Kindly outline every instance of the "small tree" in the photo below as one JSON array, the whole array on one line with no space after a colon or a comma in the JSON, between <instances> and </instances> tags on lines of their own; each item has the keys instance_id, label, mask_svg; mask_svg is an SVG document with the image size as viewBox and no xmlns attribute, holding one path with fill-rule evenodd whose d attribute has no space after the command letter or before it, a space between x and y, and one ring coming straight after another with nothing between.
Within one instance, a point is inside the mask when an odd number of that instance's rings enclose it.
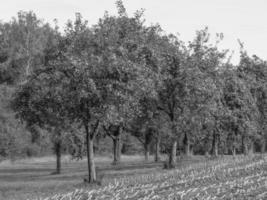
<instances>
[{"instance_id":1,"label":"small tree","mask_svg":"<svg viewBox=\"0 0 267 200\"><path fill-rule=\"evenodd\" d=\"M17 91L12 103L13 108L16 112L17 117L18 117L24 121L30 126L36 125L43 129L46 129L51 135L50 137L54 145L54 149L57 158L57 162L56 173L60 173L61 169L61 152L64 138L65 134L70 128L69 123L65 117L65 111L61 100L60 93L58 93L62 88L56 83L59 77L52 77L55 79L51 79L44 74L33 74L33 79L32 79L26 83ZM53 87L50 86L53 85Z\"/></svg>"}]
</instances>

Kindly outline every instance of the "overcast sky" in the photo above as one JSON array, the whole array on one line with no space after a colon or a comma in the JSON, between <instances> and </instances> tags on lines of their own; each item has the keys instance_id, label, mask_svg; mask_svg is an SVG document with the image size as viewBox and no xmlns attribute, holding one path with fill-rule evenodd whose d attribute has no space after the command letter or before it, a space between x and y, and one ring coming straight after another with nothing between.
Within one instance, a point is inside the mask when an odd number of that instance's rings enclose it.
<instances>
[{"instance_id":1,"label":"overcast sky","mask_svg":"<svg viewBox=\"0 0 267 200\"><path fill-rule=\"evenodd\" d=\"M135 11L141 8L145 8L145 17L148 24L155 23L159 23L167 33L179 33L182 40L186 42L193 39L195 31L208 26L211 34L223 32L225 37L223 43L219 46L236 51L232 61L236 63L238 59L239 46L237 40L238 38L245 43L245 47L250 55L255 54L267 61L267 0L124 0L124 4L127 10L130 15ZM27 11L31 10L35 12L37 16L45 21L51 22L56 18L62 27L68 19L74 19L75 13L80 12L84 18L88 20L90 24L96 23L98 19L103 16L105 10L112 14L116 14L115 0L0 0L0 19L4 21L9 21L20 10Z\"/></svg>"}]
</instances>

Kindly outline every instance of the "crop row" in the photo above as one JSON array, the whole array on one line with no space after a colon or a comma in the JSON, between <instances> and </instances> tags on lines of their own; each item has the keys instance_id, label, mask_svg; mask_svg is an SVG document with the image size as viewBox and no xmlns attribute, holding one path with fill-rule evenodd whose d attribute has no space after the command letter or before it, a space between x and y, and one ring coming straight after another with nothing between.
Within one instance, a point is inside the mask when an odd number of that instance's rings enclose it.
<instances>
[{"instance_id":1,"label":"crop row","mask_svg":"<svg viewBox=\"0 0 267 200\"><path fill-rule=\"evenodd\" d=\"M142 176L141 175L121 178L105 183L105 186L99 188L86 191L87 190L78 190L65 194L56 195L45 199L44 200L115 200L134 200L138 199L143 200L153 199L158 200L163 199L178 200L187 200L192 199L196 200L219 199L267 199L267 156L255 158L239 157L234 159L230 158L205 162L199 164L195 164L186 168L167 171L160 173L155 173Z\"/></svg>"}]
</instances>

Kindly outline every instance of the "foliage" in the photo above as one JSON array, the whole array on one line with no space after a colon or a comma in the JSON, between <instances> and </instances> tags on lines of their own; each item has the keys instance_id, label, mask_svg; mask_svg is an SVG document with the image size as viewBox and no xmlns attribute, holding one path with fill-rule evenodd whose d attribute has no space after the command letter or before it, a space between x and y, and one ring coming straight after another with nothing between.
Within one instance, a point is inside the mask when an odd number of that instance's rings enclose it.
<instances>
[{"instance_id":1,"label":"foliage","mask_svg":"<svg viewBox=\"0 0 267 200\"><path fill-rule=\"evenodd\" d=\"M91 141L91 151L98 149L95 139L101 140L107 135L114 139L121 137L129 137L123 133L127 132L143 143L146 151L160 148L167 153L176 153L177 149L199 153L228 154L245 153L256 144L264 151L266 144L266 101L267 63L256 56L249 57L241 43L240 62L236 67L229 62L227 50L219 50L218 45L223 38L223 34L217 34L216 44L211 44L208 28L197 31L194 40L186 44L173 34L166 35L159 25L146 25L143 10L136 11L132 17L128 15L122 1L116 1L118 14L113 16L106 12L96 24L89 26L78 12L74 21L68 21L63 33L59 33L59 27L53 27L39 19L33 12L19 12L17 18L5 23L0 23L0 66L1 102L0 107L1 139L1 148L4 156L9 155L8 150L20 140L20 134L31 134L30 145L47 145L48 138L52 143L65 143L65 148L75 156L81 157ZM126 147L137 146L136 140L128 140ZM24 122L22 126L15 116ZM157 148L147 147L156 144ZM175 141L179 142L176 150ZM9 108L10 102L13 111Z\"/></svg>"}]
</instances>

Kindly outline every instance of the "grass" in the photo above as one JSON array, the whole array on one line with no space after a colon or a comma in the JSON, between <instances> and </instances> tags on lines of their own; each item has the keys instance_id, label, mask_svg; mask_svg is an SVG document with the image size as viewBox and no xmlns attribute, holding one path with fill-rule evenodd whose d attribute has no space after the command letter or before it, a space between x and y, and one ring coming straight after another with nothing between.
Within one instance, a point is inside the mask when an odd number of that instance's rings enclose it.
<instances>
[{"instance_id":1,"label":"grass","mask_svg":"<svg viewBox=\"0 0 267 200\"><path fill-rule=\"evenodd\" d=\"M267 199L267 156L245 157L239 156L234 159L231 157L226 157L214 160L208 160L203 157L197 156L187 159L181 159L178 163L177 169L173 170L162 170L162 163L153 163L151 158L150 162L144 164L142 156L124 156L122 164L118 166L113 166L109 164L113 161L108 157L100 157L95 160L98 168L98 174L102 174L104 178L101 186L83 184L83 179L87 173L85 161L72 161L65 157L63 163L63 173L59 175L50 175L54 170L54 159L50 157L38 159L22 160L16 162L12 164L7 162L0 164L0 199L6 200L42 199L39 197L50 197L46 200L60 200L111 199L173 199L196 199L194 200L207 199Z\"/></svg>"},{"instance_id":2,"label":"grass","mask_svg":"<svg viewBox=\"0 0 267 200\"><path fill-rule=\"evenodd\" d=\"M58 175L51 175L55 170L55 158L51 157L35 158L18 160L14 162L8 161L4 161L0 163L0 200L21 200L32 199L38 197L43 197L56 194L57 193L63 193L79 188L89 189L96 186L89 186L82 181L87 176L87 164L85 160L71 160L68 156L64 156L62 160L62 173ZM96 163L98 176L102 176L106 180L114 179L114 178L131 175L149 173L161 167L163 163L152 163L153 157L150 158L150 162L146 163L143 162L143 156L122 156L122 164L115 166L111 165L112 161L112 157L96 157Z\"/></svg>"}]
</instances>

